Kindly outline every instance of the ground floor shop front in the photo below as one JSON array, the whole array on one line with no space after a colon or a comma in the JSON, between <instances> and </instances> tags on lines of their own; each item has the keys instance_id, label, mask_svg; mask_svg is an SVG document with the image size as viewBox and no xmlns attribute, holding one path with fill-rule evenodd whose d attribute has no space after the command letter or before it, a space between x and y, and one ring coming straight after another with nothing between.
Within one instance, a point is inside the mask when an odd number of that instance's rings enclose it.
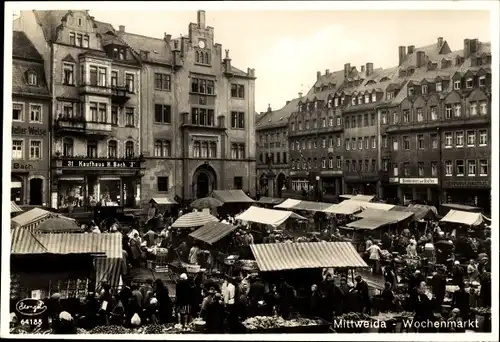
<instances>
[{"instance_id":1,"label":"ground floor shop front","mask_svg":"<svg viewBox=\"0 0 500 342\"><path fill-rule=\"evenodd\" d=\"M467 206L478 207L484 210L484 213L489 214L491 213L491 189L487 188L442 188L442 197L443 203L450 203L466 205Z\"/></svg>"},{"instance_id":2,"label":"ground floor shop front","mask_svg":"<svg viewBox=\"0 0 500 342\"><path fill-rule=\"evenodd\" d=\"M391 202L403 205L407 205L411 203L417 203L437 206L440 202L440 194L438 178L390 178L388 182L383 183L382 188L383 198Z\"/></svg>"},{"instance_id":3,"label":"ground floor shop front","mask_svg":"<svg viewBox=\"0 0 500 342\"><path fill-rule=\"evenodd\" d=\"M47 206L49 202L49 190L48 192L49 184L48 182L49 176L48 172L39 172L35 173L31 172L13 172L11 174L11 196L10 200L19 205L26 205Z\"/></svg>"},{"instance_id":4,"label":"ground floor shop front","mask_svg":"<svg viewBox=\"0 0 500 342\"><path fill-rule=\"evenodd\" d=\"M56 165L53 174L51 188L51 205L55 208L76 208L81 207L89 209L99 203L106 206L120 206L130 208L135 208L140 206L141 197L141 180L144 173L140 160L134 161L130 160L117 162L99 161L66 161L56 161Z\"/></svg>"}]
</instances>

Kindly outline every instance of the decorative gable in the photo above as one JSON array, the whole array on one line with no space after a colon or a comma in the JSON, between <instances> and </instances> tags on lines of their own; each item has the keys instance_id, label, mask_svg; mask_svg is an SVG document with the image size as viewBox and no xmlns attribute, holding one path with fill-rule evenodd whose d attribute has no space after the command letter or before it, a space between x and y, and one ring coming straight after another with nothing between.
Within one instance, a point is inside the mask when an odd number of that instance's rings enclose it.
<instances>
[{"instance_id":1,"label":"decorative gable","mask_svg":"<svg viewBox=\"0 0 500 342\"><path fill-rule=\"evenodd\" d=\"M62 59L63 62L74 63L76 64L78 62L71 56L73 55L69 54Z\"/></svg>"}]
</instances>

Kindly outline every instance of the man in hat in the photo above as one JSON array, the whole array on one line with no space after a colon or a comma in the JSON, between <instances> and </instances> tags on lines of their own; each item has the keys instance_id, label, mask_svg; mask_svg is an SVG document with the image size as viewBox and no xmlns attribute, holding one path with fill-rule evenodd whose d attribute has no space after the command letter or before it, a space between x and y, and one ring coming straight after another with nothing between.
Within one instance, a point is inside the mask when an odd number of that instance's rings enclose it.
<instances>
[{"instance_id":1,"label":"man in hat","mask_svg":"<svg viewBox=\"0 0 500 342\"><path fill-rule=\"evenodd\" d=\"M359 274L355 279L356 283L356 287L354 288L356 289L361 307L362 312L365 313L370 314L371 310L371 306L369 294L369 289L368 284L365 282Z\"/></svg>"},{"instance_id":2,"label":"man in hat","mask_svg":"<svg viewBox=\"0 0 500 342\"><path fill-rule=\"evenodd\" d=\"M432 278L431 283L431 287L435 298L436 310L440 311L445 296L446 288L445 265L437 268L437 272L435 272Z\"/></svg>"}]
</instances>

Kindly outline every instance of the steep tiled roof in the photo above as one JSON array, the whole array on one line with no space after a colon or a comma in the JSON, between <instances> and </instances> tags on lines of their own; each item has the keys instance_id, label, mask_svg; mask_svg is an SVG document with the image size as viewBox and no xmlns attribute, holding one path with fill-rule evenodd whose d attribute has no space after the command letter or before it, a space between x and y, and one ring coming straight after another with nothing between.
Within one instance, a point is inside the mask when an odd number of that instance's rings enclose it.
<instances>
[{"instance_id":1,"label":"steep tiled roof","mask_svg":"<svg viewBox=\"0 0 500 342\"><path fill-rule=\"evenodd\" d=\"M49 95L49 93L45 77L43 64L15 59L13 60L12 77L12 93L18 94L35 95ZM36 73L38 78L38 86L30 86L27 81L27 71L32 71Z\"/></svg>"},{"instance_id":2,"label":"steep tiled roof","mask_svg":"<svg viewBox=\"0 0 500 342\"><path fill-rule=\"evenodd\" d=\"M55 41L57 38L57 30L61 23L62 18L66 16L71 10L34 10L34 15L42 29L45 37L46 41Z\"/></svg>"},{"instance_id":3,"label":"steep tiled roof","mask_svg":"<svg viewBox=\"0 0 500 342\"><path fill-rule=\"evenodd\" d=\"M273 111L263 114L263 117L258 119L260 120L256 123L256 129L262 129L274 127L283 125L285 127L288 123L288 119L292 113L296 111L300 99L298 98L292 100L279 110Z\"/></svg>"},{"instance_id":4,"label":"steep tiled roof","mask_svg":"<svg viewBox=\"0 0 500 342\"><path fill-rule=\"evenodd\" d=\"M171 48L169 44L168 44L162 39L155 38L129 33L118 32L118 37L122 39L127 45L135 51L135 53L140 54L141 51L145 51L149 52L147 60L155 62L165 63L169 64L173 63L173 56Z\"/></svg>"},{"instance_id":5,"label":"steep tiled roof","mask_svg":"<svg viewBox=\"0 0 500 342\"><path fill-rule=\"evenodd\" d=\"M327 75L322 75L320 78L309 91L306 96L301 99L302 102L308 101L312 101L315 99L325 101L329 94L333 93L340 88L344 81L344 70L340 70L342 71L337 71L330 73ZM323 91L315 92L315 89L322 86L327 86L330 85L335 85L334 88L327 89Z\"/></svg>"},{"instance_id":6,"label":"steep tiled roof","mask_svg":"<svg viewBox=\"0 0 500 342\"><path fill-rule=\"evenodd\" d=\"M24 32L20 31L13 31L13 49L12 54L13 58L19 57L20 58L26 58L34 60L43 61L42 57L29 39Z\"/></svg>"},{"instance_id":7,"label":"steep tiled roof","mask_svg":"<svg viewBox=\"0 0 500 342\"><path fill-rule=\"evenodd\" d=\"M112 24L102 22L94 20L94 24L96 25L96 31L100 34L102 35L107 33L108 32L115 32L114 28L112 25Z\"/></svg>"},{"instance_id":8,"label":"steep tiled roof","mask_svg":"<svg viewBox=\"0 0 500 342\"><path fill-rule=\"evenodd\" d=\"M406 70L410 66L416 66L417 52L421 51L425 53L429 60L437 60L439 55L443 53L448 53L449 49L448 45L445 40L442 45L438 46L437 44L433 44L421 47L416 48L413 53L407 55L400 67Z\"/></svg>"}]
</instances>

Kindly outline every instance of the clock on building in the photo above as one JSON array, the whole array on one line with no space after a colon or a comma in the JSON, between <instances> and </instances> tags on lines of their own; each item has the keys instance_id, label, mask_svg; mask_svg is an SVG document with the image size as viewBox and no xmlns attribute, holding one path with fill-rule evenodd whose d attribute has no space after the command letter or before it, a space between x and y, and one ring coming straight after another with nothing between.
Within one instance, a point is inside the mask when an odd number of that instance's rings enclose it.
<instances>
[{"instance_id":1,"label":"clock on building","mask_svg":"<svg viewBox=\"0 0 500 342\"><path fill-rule=\"evenodd\" d=\"M205 47L205 42L201 40L198 42L198 44L199 48L204 49Z\"/></svg>"}]
</instances>

